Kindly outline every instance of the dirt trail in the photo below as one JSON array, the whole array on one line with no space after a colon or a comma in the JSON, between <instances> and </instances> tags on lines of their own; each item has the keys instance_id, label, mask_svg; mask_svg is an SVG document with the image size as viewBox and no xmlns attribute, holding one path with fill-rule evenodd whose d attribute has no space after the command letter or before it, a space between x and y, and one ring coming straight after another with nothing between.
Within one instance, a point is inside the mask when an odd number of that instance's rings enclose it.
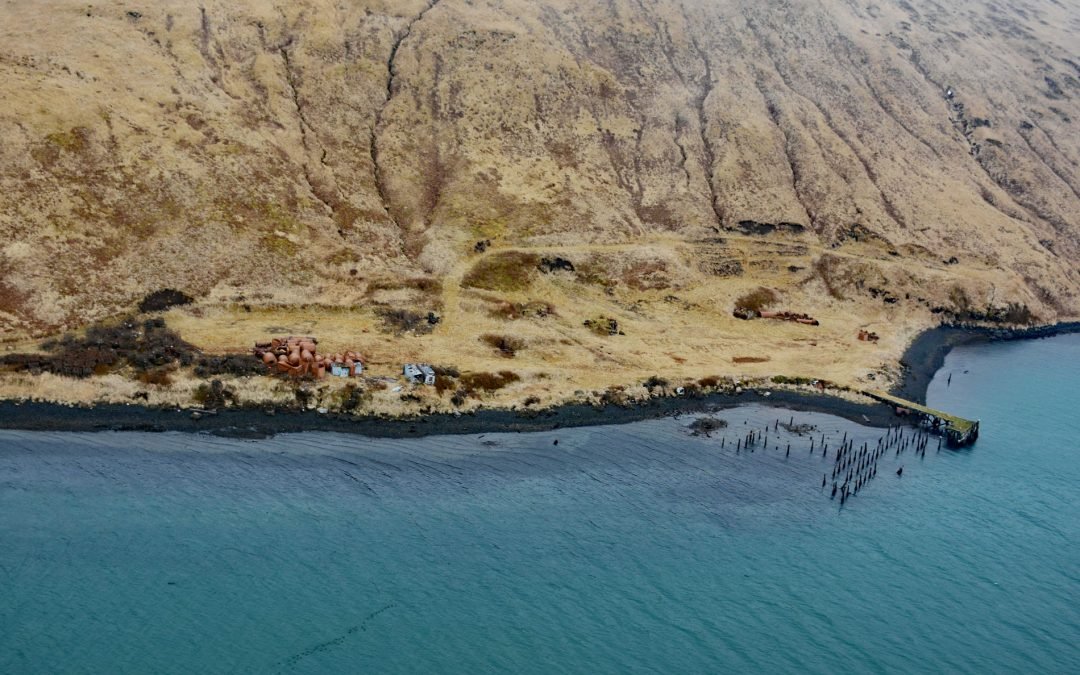
<instances>
[{"instance_id":1,"label":"dirt trail","mask_svg":"<svg viewBox=\"0 0 1080 675\"><path fill-rule=\"evenodd\" d=\"M478 262L491 255L510 253L530 253L569 256L576 254L605 253L638 253L649 248L672 250L685 249L693 243L671 236L655 236L629 243L574 244L570 245L514 245L490 247L482 252L469 254L461 258L442 279L442 320L436 330L442 336L472 335L475 331L473 314L462 310L462 283L465 276ZM724 233L723 241L740 249L739 254L744 264L773 255L766 247L775 245L799 247L805 250L805 254L780 256L787 259L802 258L808 262L817 256L826 255L868 263L892 270L899 268L910 270L913 266L928 272L940 271L944 266L906 258L893 258L883 251L879 256L824 246L816 242L796 239L788 240L759 236L730 234Z\"/></svg>"}]
</instances>

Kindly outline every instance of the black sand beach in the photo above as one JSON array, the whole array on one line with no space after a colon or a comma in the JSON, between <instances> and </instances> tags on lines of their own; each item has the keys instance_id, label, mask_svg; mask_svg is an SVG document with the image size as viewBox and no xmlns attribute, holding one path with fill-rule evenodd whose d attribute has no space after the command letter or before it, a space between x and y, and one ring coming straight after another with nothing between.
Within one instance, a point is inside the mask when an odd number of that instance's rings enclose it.
<instances>
[{"instance_id":1,"label":"black sand beach","mask_svg":"<svg viewBox=\"0 0 1080 675\"><path fill-rule=\"evenodd\" d=\"M944 325L924 331L909 345L901 359L901 365L905 368L902 382L891 390L893 394L924 405L928 385L944 362L946 356L955 346L983 342L1044 338L1067 333L1080 332L1080 322L1064 322L1056 324L1019 329L1008 329L976 326Z\"/></svg>"},{"instance_id":2,"label":"black sand beach","mask_svg":"<svg viewBox=\"0 0 1080 675\"><path fill-rule=\"evenodd\" d=\"M884 404L863 404L827 394L762 389L733 394L711 394L694 397L663 397L632 405L603 407L575 404L544 410L491 409L457 415L445 413L405 418L351 415L278 409L271 412L261 407L223 410L194 417L191 409L155 408L133 404L104 404L88 406L72 406L52 403L0 401L0 429L55 431L176 431L213 434L243 438L259 438L285 432L324 431L396 438L493 432L525 432L571 427L628 423L647 419L717 411L755 402L787 410L832 414L868 426L884 427L905 421ZM893 391L896 395L924 404L927 387L952 347L975 342L1037 338L1080 331L1080 321L1026 329L1002 329L962 326L941 326L920 333L903 355L904 379Z\"/></svg>"},{"instance_id":3,"label":"black sand beach","mask_svg":"<svg viewBox=\"0 0 1080 675\"><path fill-rule=\"evenodd\" d=\"M718 411L752 403L764 404L787 410L828 413L870 426L887 426L897 421L886 406L861 404L830 395L774 390L761 390L732 395L714 394L697 397L663 397L635 405L598 407L577 404L536 411L492 409L457 415L445 413L405 418L359 416L311 411L276 410L271 413L261 408L228 409L194 419L191 409L157 408L136 405L108 404L82 407L33 402L0 402L0 428L49 431L173 431L209 433L232 437L261 438L279 433L326 431L395 438L494 432L522 432L574 427L628 423L648 419Z\"/></svg>"}]
</instances>

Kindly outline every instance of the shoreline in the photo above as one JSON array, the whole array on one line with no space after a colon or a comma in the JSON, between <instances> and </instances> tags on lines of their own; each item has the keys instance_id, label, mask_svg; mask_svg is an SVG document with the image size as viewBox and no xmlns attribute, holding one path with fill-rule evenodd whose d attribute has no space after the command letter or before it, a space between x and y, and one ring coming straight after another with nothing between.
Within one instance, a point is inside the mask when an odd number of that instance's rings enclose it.
<instances>
[{"instance_id":1,"label":"shoreline","mask_svg":"<svg viewBox=\"0 0 1080 675\"><path fill-rule=\"evenodd\" d=\"M891 394L925 405L927 388L937 371L941 368L948 353L957 346L980 343L1035 339L1080 332L1080 320L1026 328L1000 328L972 325L942 325L921 332L908 346L899 361L903 371L903 379L889 390Z\"/></svg>"},{"instance_id":2,"label":"shoreline","mask_svg":"<svg viewBox=\"0 0 1080 675\"><path fill-rule=\"evenodd\" d=\"M74 406L59 403L0 401L0 430L77 432L122 431L207 433L226 437L259 439L282 433L321 431L385 438L396 438L487 433L548 431L563 428L620 424L689 414L714 413L751 403L792 411L831 414L869 427L886 427L903 421L885 404L855 402L833 394L770 388L769 393L749 389L738 394L716 393L690 397L664 396L633 405L605 405L569 404L541 410L517 410L494 408L459 414L441 413L415 417L394 417L277 409L271 413L260 407L226 409L193 420L191 409L150 407L130 404L105 404ZM1007 329L977 326L943 325L923 331L910 343L900 360L904 375L902 381L890 390L896 395L924 404L928 385L953 347L972 343L1041 338L1080 331L1080 322L1067 322L1025 329Z\"/></svg>"},{"instance_id":3,"label":"shoreline","mask_svg":"<svg viewBox=\"0 0 1080 675\"><path fill-rule=\"evenodd\" d=\"M107 404L81 407L53 403L0 401L0 430L79 432L98 431L128 431L208 433L224 437L259 439L279 434L318 431L344 433L376 438L412 438L425 436L548 431L564 428L609 425L703 413L716 413L749 404L758 404L791 411L831 414L866 426L887 427L898 420L885 405L853 402L839 396L771 388L768 395L751 389L738 394L715 393L691 397L658 397L639 404L595 406L584 404L570 404L542 410L526 411L493 408L457 415L450 413L438 413L420 417L402 417L356 416L342 413L289 410L275 410L272 414L261 408L228 409L193 420L191 409L161 408L121 404Z\"/></svg>"}]
</instances>

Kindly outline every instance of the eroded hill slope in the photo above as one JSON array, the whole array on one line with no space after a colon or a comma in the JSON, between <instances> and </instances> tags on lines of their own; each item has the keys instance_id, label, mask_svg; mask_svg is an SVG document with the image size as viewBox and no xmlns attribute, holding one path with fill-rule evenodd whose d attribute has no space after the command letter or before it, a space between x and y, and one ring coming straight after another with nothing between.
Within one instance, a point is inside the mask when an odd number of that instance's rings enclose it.
<instances>
[{"instance_id":1,"label":"eroded hill slope","mask_svg":"<svg viewBox=\"0 0 1080 675\"><path fill-rule=\"evenodd\" d=\"M729 317L734 299L759 285L776 290L783 306L830 317L838 346L859 326L878 326L895 338L851 369L889 359L912 332L939 319L1024 306L1044 322L1080 313L1080 137L1075 130L1080 111L1080 13L1052 0L1017 2L843 2L466 0L329 2L324 0L83 3L8 1L0 9L0 303L0 332L7 342L47 334L128 311L149 291L175 286L200 300L177 320L209 350L245 345L252 331L309 324L289 319L316 306L347 308L353 321L322 330L382 329L376 308L439 312L445 320L412 348L417 354L443 349L491 359L476 334L499 328L499 307L538 300L554 305L555 314L511 328L549 351L541 361L596 363L604 349L621 350L626 365L668 340L685 345L709 333L699 353L745 342L747 329ZM623 317L645 342L632 348L598 346L580 323L599 312ZM777 354L805 337L784 334L755 339ZM562 257L576 269L549 274L538 268L541 258ZM252 309L280 317L254 325L238 323Z\"/></svg>"}]
</instances>

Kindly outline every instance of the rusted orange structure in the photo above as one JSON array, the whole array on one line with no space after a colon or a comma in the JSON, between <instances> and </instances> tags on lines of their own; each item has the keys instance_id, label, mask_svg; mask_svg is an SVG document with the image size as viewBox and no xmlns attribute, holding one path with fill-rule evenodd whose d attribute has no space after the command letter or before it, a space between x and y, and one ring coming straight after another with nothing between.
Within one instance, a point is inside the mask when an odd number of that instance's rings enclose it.
<instances>
[{"instance_id":1,"label":"rusted orange structure","mask_svg":"<svg viewBox=\"0 0 1080 675\"><path fill-rule=\"evenodd\" d=\"M818 326L820 322L809 315L787 311L770 311L766 310L760 312L760 318L774 319L790 321L806 325Z\"/></svg>"},{"instance_id":2,"label":"rusted orange structure","mask_svg":"<svg viewBox=\"0 0 1080 675\"><path fill-rule=\"evenodd\" d=\"M274 338L268 343L257 343L252 352L262 360L269 370L300 377L307 375L322 378L334 367L340 372L347 368L348 376L353 377L363 369L361 356L353 351L330 355L322 355L317 352L317 339L313 337L291 336L283 338Z\"/></svg>"}]
</instances>

